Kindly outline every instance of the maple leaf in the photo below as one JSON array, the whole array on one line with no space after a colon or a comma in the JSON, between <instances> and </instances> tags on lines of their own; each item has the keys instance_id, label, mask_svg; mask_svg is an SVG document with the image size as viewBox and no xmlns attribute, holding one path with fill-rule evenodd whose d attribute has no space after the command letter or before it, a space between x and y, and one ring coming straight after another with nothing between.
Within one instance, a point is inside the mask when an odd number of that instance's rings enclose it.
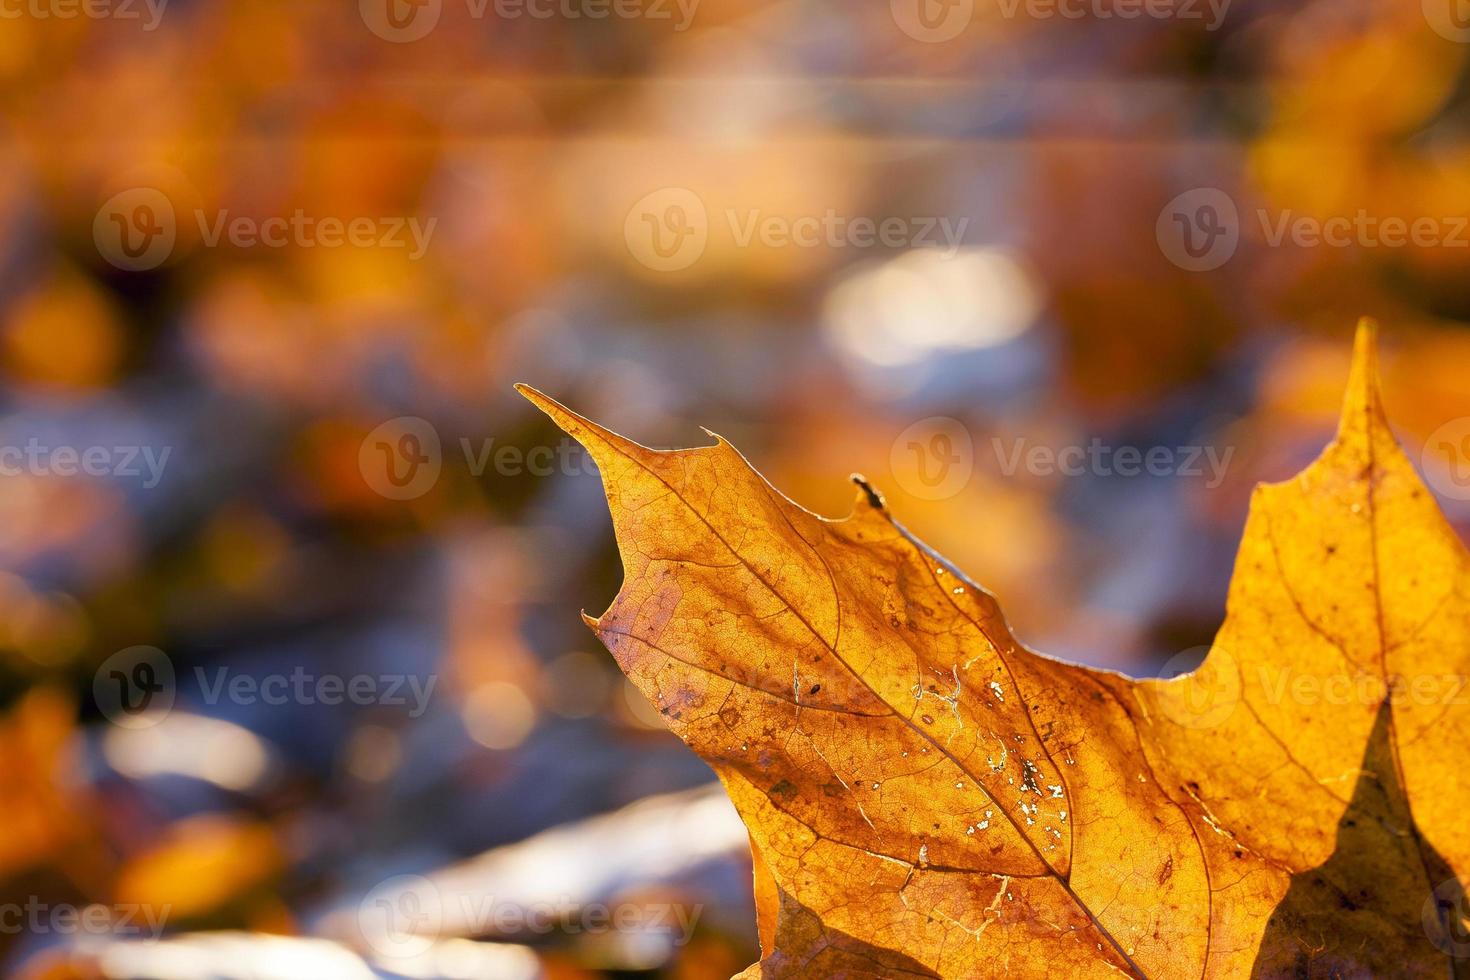
<instances>
[{"instance_id":1,"label":"maple leaf","mask_svg":"<svg viewBox=\"0 0 1470 980\"><path fill-rule=\"evenodd\" d=\"M1200 668L1181 678L1136 680L1043 657L1012 637L995 599L909 534L864 483L853 515L835 522L809 513L775 491L729 443L671 452L649 450L584 419L530 388L520 390L588 449L602 475L626 574L613 606L589 624L678 735L712 766L751 832L763 958L742 977L1230 977L1467 976L1461 876L1470 871L1470 783L1458 774L1470 744L1470 610L1464 549L1393 439L1379 401L1374 327L1361 325L1339 432L1322 456L1295 479L1255 490L1220 633Z\"/></svg>"}]
</instances>

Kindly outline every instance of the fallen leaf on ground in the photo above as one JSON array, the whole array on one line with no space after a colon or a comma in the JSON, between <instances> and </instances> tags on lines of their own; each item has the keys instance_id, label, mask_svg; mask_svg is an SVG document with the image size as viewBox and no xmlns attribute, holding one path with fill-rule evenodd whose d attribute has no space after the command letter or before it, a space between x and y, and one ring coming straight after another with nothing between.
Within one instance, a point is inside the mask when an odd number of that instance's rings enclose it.
<instances>
[{"instance_id":1,"label":"fallen leaf on ground","mask_svg":"<svg viewBox=\"0 0 1470 980\"><path fill-rule=\"evenodd\" d=\"M1462 882L1470 870L1470 783L1459 773L1470 741L1470 615L1465 551L1392 437L1378 396L1374 327L1362 325L1338 435L1321 457L1293 481L1257 488L1240 548L1225 621L1208 656L1195 672L1172 680L1140 680L1047 659L1015 641L994 598L907 533L865 483L852 516L836 522L813 515L776 492L728 443L670 453L642 448L523 386L522 392L586 447L601 470L626 574L613 606L589 624L678 735L714 768L751 833L764 958L746 977L1469 977Z\"/></svg>"}]
</instances>

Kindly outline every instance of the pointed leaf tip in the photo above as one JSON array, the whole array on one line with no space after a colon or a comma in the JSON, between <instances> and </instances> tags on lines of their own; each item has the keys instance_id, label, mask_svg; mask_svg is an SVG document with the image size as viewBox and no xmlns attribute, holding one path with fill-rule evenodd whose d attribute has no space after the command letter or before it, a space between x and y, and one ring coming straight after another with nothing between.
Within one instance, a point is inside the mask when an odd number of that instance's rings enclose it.
<instances>
[{"instance_id":1,"label":"pointed leaf tip","mask_svg":"<svg viewBox=\"0 0 1470 980\"><path fill-rule=\"evenodd\" d=\"M854 473L849 478L859 489L858 501L866 501L873 509L881 511L885 510L885 500L881 492L876 489L862 474Z\"/></svg>"},{"instance_id":2,"label":"pointed leaf tip","mask_svg":"<svg viewBox=\"0 0 1470 980\"><path fill-rule=\"evenodd\" d=\"M1379 328L1377 321L1369 317L1361 317L1356 328L1354 347L1354 366L1366 369L1371 376L1370 380L1376 381L1376 376Z\"/></svg>"},{"instance_id":3,"label":"pointed leaf tip","mask_svg":"<svg viewBox=\"0 0 1470 980\"><path fill-rule=\"evenodd\" d=\"M1351 369L1338 429L1339 436L1364 428L1368 422L1382 419L1378 362L1378 324L1373 318L1364 317L1359 320L1356 331Z\"/></svg>"},{"instance_id":4,"label":"pointed leaf tip","mask_svg":"<svg viewBox=\"0 0 1470 980\"><path fill-rule=\"evenodd\" d=\"M636 444L573 411L554 399L535 388L523 383L515 383L514 389L543 412L565 432L582 444L596 458L601 448L606 446L627 448Z\"/></svg>"},{"instance_id":5,"label":"pointed leaf tip","mask_svg":"<svg viewBox=\"0 0 1470 980\"><path fill-rule=\"evenodd\" d=\"M517 382L513 386L516 392L555 419L557 412L563 412L567 411L565 407L536 388L526 383Z\"/></svg>"}]
</instances>

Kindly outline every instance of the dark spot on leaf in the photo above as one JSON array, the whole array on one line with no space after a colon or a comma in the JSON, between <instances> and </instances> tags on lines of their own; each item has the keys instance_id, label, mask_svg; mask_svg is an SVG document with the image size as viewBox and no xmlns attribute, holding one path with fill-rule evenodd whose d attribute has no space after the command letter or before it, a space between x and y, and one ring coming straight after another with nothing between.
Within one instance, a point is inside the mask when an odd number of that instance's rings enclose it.
<instances>
[{"instance_id":1,"label":"dark spot on leaf","mask_svg":"<svg viewBox=\"0 0 1470 980\"><path fill-rule=\"evenodd\" d=\"M884 502L880 493L860 474L854 473L851 478L865 493L868 504L875 509L884 510Z\"/></svg>"}]
</instances>

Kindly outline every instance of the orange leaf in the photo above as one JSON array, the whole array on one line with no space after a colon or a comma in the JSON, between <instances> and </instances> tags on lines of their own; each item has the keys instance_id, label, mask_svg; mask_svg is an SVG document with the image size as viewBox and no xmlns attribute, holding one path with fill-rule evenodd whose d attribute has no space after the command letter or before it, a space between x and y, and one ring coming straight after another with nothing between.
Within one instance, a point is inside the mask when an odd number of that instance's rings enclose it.
<instances>
[{"instance_id":1,"label":"orange leaf","mask_svg":"<svg viewBox=\"0 0 1470 980\"><path fill-rule=\"evenodd\" d=\"M1470 634L1465 551L1391 436L1378 397L1373 326L1363 324L1337 440L1296 480L1257 489L1237 562L1225 623L1199 670L1175 680L1140 680L1047 659L1015 641L994 598L907 533L865 483L852 516L836 522L808 513L777 492L728 444L663 453L640 447L523 386L520 390L588 448L603 475L626 575L612 608L589 623L676 733L714 767L750 830L761 879L763 960L743 976L1026 977L1466 976L1460 876L1470 873L1470 785L1458 773L1470 738Z\"/></svg>"}]
</instances>

